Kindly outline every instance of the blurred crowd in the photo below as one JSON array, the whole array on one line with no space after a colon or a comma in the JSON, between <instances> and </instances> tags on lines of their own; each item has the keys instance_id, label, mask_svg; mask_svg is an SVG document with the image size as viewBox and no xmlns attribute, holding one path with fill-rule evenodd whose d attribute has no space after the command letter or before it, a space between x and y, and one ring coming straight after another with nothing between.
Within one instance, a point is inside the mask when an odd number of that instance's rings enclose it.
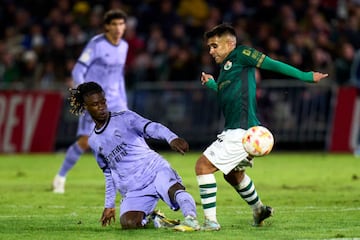
<instances>
[{"instance_id":1,"label":"blurred crowd","mask_svg":"<svg viewBox=\"0 0 360 240\"><path fill-rule=\"evenodd\" d=\"M129 16L125 39L130 43L126 69L126 79L128 88L134 88L137 84L145 82L199 81L201 71L217 74L217 67L209 54L203 39L204 32L217 24L224 22L232 23L237 32L239 43L251 46L273 58L286 62L303 70L313 70L329 73L329 78L324 84L345 85L359 84L360 40L360 0L196 0L112 0L108 1L96 0L91 1L79 0L2 0L0 7L0 89L51 89L66 90L71 82L71 70L87 41L96 34L103 32L102 18L105 11L112 8L120 8L126 11ZM285 78L262 70L260 78Z\"/></svg>"}]
</instances>

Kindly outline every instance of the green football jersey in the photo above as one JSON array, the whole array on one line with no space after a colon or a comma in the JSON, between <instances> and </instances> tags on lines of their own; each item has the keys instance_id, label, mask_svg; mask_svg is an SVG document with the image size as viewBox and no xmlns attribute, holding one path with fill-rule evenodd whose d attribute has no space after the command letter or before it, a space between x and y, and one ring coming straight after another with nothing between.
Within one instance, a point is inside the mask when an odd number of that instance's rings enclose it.
<instances>
[{"instance_id":1,"label":"green football jersey","mask_svg":"<svg viewBox=\"0 0 360 240\"><path fill-rule=\"evenodd\" d=\"M266 55L252 48L244 46L238 46L229 54L220 66L220 72L217 81L217 91L219 103L225 119L225 129L233 129L240 128L247 129L252 126L260 124L257 116L256 95L256 89L255 68L260 67Z\"/></svg>"}]
</instances>

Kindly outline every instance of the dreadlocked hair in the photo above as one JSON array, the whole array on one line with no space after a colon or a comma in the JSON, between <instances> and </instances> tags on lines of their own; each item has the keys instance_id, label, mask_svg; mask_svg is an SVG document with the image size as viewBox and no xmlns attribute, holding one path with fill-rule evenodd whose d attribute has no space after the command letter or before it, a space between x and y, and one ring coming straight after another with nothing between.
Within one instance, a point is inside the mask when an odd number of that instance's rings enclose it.
<instances>
[{"instance_id":1,"label":"dreadlocked hair","mask_svg":"<svg viewBox=\"0 0 360 240\"><path fill-rule=\"evenodd\" d=\"M102 87L98 84L94 82L86 82L81 84L76 88L71 88L69 89L70 95L69 99L70 103L70 112L75 115L81 115L84 111L85 110L84 105L84 97L96 93L103 93L103 91Z\"/></svg>"}]
</instances>

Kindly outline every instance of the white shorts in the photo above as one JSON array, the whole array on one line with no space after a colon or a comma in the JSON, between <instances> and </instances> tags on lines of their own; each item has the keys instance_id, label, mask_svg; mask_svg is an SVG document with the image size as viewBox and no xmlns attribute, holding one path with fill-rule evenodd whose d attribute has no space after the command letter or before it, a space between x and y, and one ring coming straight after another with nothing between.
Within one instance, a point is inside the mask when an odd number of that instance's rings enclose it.
<instances>
[{"instance_id":1,"label":"white shorts","mask_svg":"<svg viewBox=\"0 0 360 240\"><path fill-rule=\"evenodd\" d=\"M224 131L217 136L217 140L212 143L203 153L207 157L210 162L226 175L239 164L241 160L245 159L249 155L244 149L242 143L242 138L246 130L242 129L230 129Z\"/></svg>"}]
</instances>

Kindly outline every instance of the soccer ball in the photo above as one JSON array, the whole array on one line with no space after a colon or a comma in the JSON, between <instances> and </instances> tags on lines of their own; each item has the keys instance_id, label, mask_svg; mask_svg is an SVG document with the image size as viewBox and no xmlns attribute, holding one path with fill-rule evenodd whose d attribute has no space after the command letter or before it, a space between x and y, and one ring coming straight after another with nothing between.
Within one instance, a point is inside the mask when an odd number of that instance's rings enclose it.
<instances>
[{"instance_id":1,"label":"soccer ball","mask_svg":"<svg viewBox=\"0 0 360 240\"><path fill-rule=\"evenodd\" d=\"M242 143L244 148L246 152L253 156L257 157L266 155L270 153L273 147L274 143L274 139L272 133L266 128L262 126L253 126L246 131L242 139Z\"/></svg>"}]
</instances>

